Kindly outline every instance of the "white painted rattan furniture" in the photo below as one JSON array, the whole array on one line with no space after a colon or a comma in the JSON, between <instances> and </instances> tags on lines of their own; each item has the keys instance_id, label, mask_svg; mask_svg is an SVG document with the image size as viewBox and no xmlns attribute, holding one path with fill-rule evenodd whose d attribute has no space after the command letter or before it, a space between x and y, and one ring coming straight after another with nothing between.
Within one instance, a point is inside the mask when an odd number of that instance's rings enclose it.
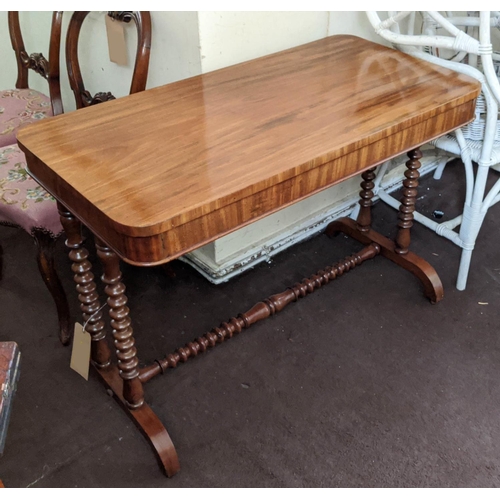
<instances>
[{"instance_id":1,"label":"white painted rattan furniture","mask_svg":"<svg viewBox=\"0 0 500 500\"><path fill-rule=\"evenodd\" d=\"M498 113L500 98L500 85L496 69L499 65L500 55L493 51L491 41L491 28L498 28L500 21L500 12L471 13L467 16L445 16L437 12L422 12L422 34L413 34L413 22L415 13L409 12L389 13L389 17L382 21L376 12L367 12L368 18L376 32L396 48L417 57L474 77L482 83L482 93L476 106L476 119L466 127L432 142L442 156L433 178L439 179L447 162L460 156L465 168L466 192L463 213L454 219L440 223L418 212L414 214L415 220L432 229L439 235L447 238L463 249L456 284L458 290L465 290L475 242L488 209L500 200L500 179L497 178L492 188L486 193L486 185L489 173L498 176L493 170L500 170L500 123ZM390 166L389 162L380 167L375 184L376 194L385 202L396 209L400 203L384 190L383 178ZM474 174L473 162L479 165Z\"/></svg>"}]
</instances>

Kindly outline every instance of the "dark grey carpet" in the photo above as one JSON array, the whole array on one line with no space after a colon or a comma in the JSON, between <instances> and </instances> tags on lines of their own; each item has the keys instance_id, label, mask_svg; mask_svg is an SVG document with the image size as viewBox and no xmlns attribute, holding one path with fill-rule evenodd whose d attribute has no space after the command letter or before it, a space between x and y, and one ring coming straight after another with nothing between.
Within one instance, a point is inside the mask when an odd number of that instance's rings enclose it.
<instances>
[{"instance_id":1,"label":"dark grey carpet","mask_svg":"<svg viewBox=\"0 0 500 500\"><path fill-rule=\"evenodd\" d=\"M181 459L181 473L169 480L162 475L145 440L92 374L88 383L69 368L70 350L58 344L55 309L37 271L33 241L21 231L0 227L0 240L4 248L4 278L0 283L1 339L18 341L22 354L22 374L15 399L4 456L0 458L0 477L8 487L404 487L500 487L500 338L500 249L498 233L499 206L490 210L478 240L467 290L459 293L454 287L460 249L419 225L414 228L413 248L437 268L445 287L445 300L434 307L424 298L417 279L380 256L217 348L151 382L146 388L148 400L168 429ZM273 293L358 249L359 245L341 236L333 241L322 235L294 248L226 284L214 287L186 265L174 262L175 280L160 269L136 269L124 266L138 347L145 361L172 350ZM446 195L460 191L460 169L447 169L448 188L438 191L444 183L424 179L421 203L429 213L439 208L452 217L454 208ZM61 240L58 265L76 315L76 294ZM396 214L380 202L375 208L376 227L386 233L391 230Z\"/></svg>"}]
</instances>

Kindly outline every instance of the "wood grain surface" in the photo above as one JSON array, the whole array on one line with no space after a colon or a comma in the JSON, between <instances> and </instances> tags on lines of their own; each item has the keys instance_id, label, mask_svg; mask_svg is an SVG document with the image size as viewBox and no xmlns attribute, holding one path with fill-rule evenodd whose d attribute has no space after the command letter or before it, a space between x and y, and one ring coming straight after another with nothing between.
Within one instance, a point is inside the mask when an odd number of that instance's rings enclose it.
<instances>
[{"instance_id":1,"label":"wood grain surface","mask_svg":"<svg viewBox=\"0 0 500 500\"><path fill-rule=\"evenodd\" d=\"M420 61L399 52L350 35L335 35L285 51L153 89L25 127L18 136L18 142L27 155L28 167L35 178L128 262L140 265L157 264L171 259L445 133L472 120L480 84L469 77Z\"/></svg>"}]
</instances>

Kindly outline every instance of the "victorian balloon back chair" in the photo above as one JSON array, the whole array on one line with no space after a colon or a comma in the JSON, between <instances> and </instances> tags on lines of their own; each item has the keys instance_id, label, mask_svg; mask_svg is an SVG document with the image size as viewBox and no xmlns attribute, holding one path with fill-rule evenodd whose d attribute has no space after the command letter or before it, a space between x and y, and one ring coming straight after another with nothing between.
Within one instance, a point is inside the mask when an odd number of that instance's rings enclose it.
<instances>
[{"instance_id":1,"label":"victorian balloon back chair","mask_svg":"<svg viewBox=\"0 0 500 500\"><path fill-rule=\"evenodd\" d=\"M11 11L8 15L8 26L12 47L15 53L17 65L17 78L14 89L0 90L0 147L16 143L16 133L19 127L25 124L33 122L54 114L62 113L62 105L59 78L59 55L61 32L62 12L53 12L49 49L49 61L40 53L33 53L29 56L26 51L20 27L19 12ZM28 81L30 69L48 81L50 97L36 90L29 88Z\"/></svg>"},{"instance_id":2,"label":"victorian balloon back chair","mask_svg":"<svg viewBox=\"0 0 500 500\"><path fill-rule=\"evenodd\" d=\"M59 57L62 21L62 12L54 12L52 18L48 61L41 53L27 54L21 33L18 12L8 12L8 22L12 46L16 56L18 72L16 84L16 89L0 91L0 161L0 224L22 228L32 236L38 248L37 261L42 277L56 304L59 320L60 338L63 344L68 344L70 337L70 321L68 304L64 290L54 268L54 244L57 237L62 231L55 200L29 176L24 155L17 146L16 134L20 127L37 120L59 114L63 112L59 81ZM49 97L28 87L28 69L33 70L48 81ZM0 271L2 265L0 252Z\"/></svg>"},{"instance_id":3,"label":"victorian balloon back chair","mask_svg":"<svg viewBox=\"0 0 500 500\"><path fill-rule=\"evenodd\" d=\"M470 267L472 253L484 218L489 208L500 200L500 180L495 170L499 170L500 160L500 124L498 110L500 99L499 69L500 65L500 55L493 50L491 40L491 30L500 26L500 13L486 11L460 16L446 15L433 11L421 12L423 20L421 34L415 34L404 24L409 18L413 21L415 12L390 12L388 18L382 21L377 12L367 12L368 18L377 33L396 48L413 56L474 77L482 83L482 91L476 106L476 118L472 123L432 142L441 157L433 178L439 179L446 164L453 158L460 158L465 168L466 191L462 214L450 220L439 222L417 212L413 215L416 220L462 248L456 286L460 290L465 290ZM399 205L398 201L385 191L383 179L390 164L386 163L379 169L375 183L378 197L396 209ZM496 177L488 192L486 187L490 173ZM477 164L477 170L472 164Z\"/></svg>"},{"instance_id":4,"label":"victorian balloon back chair","mask_svg":"<svg viewBox=\"0 0 500 500\"><path fill-rule=\"evenodd\" d=\"M116 98L109 92L99 92L93 96L85 87L80 69L78 54L78 45L82 24L90 12L78 11L72 15L68 28L66 40L66 61L70 85L75 97L77 109L107 101ZM148 72L151 42L151 17L149 12L143 11L109 11L106 15L115 22L129 23L133 20L137 30L137 48L132 80L129 93L131 94L145 90Z\"/></svg>"}]
</instances>

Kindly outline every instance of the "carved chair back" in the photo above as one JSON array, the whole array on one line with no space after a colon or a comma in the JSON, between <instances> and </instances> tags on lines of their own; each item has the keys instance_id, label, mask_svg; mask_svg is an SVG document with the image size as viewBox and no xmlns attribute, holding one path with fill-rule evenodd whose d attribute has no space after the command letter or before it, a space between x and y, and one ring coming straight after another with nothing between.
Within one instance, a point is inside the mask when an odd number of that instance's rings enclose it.
<instances>
[{"instance_id":1,"label":"carved chair back","mask_svg":"<svg viewBox=\"0 0 500 500\"><path fill-rule=\"evenodd\" d=\"M78 57L78 42L82 25L89 12L85 11L77 11L72 15L68 28L66 42L66 60L70 85L73 91L78 109L109 100L116 98L109 92L100 92L92 96L83 83ZM151 17L148 11L111 11L106 14L114 20L127 23L134 21L137 31L137 47L135 63L130 90L130 94L145 90L149 64L151 41Z\"/></svg>"},{"instance_id":2,"label":"carved chair back","mask_svg":"<svg viewBox=\"0 0 500 500\"><path fill-rule=\"evenodd\" d=\"M49 56L48 60L44 57L42 53L33 53L30 55L26 52L20 26L19 16L19 12L15 11L8 11L8 24L10 37L13 49L15 51L18 73L16 84L16 88L20 89L24 89L28 88L28 72L30 68L48 81L50 98L54 115L61 114L63 111L60 87L60 69L59 60L62 20L63 12L59 11L53 12L52 19L49 49Z\"/></svg>"}]
</instances>

